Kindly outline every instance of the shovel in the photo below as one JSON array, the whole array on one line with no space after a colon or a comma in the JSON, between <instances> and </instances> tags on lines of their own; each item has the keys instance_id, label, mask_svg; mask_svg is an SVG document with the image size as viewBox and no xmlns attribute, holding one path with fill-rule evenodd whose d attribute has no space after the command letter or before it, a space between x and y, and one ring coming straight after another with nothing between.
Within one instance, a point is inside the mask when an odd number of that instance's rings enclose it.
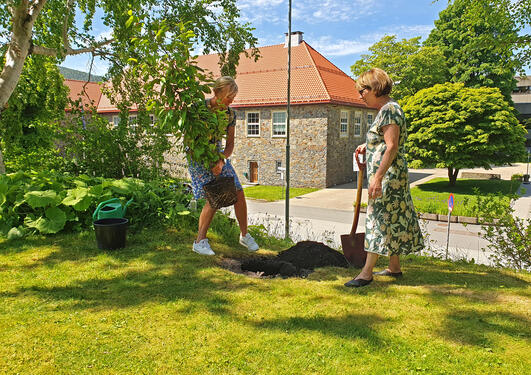
<instances>
[{"instance_id":1,"label":"shovel","mask_svg":"<svg viewBox=\"0 0 531 375\"><path fill-rule=\"evenodd\" d=\"M361 268L364 266L366 259L366 252L364 249L365 233L356 233L359 217L361 201L364 171L366 164L359 161L359 154L356 150L355 159L359 169L356 194L355 211L353 225L350 234L341 235L341 240L344 256L351 265L357 268Z\"/></svg>"}]
</instances>

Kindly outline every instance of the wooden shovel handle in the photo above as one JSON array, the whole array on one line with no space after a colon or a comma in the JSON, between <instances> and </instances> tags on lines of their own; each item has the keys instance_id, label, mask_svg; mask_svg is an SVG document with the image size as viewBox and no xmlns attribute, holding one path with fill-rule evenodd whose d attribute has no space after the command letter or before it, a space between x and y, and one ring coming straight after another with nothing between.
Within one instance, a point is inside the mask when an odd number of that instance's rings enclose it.
<instances>
[{"instance_id":1,"label":"wooden shovel handle","mask_svg":"<svg viewBox=\"0 0 531 375\"><path fill-rule=\"evenodd\" d=\"M358 157L359 153L356 149L355 158L357 165L358 163L359 171L357 183L356 197L355 208L355 212L352 229L351 228L350 236L353 237L356 232L358 223L361 204L362 189L363 185L364 170L366 166L366 162L360 162Z\"/></svg>"}]
</instances>

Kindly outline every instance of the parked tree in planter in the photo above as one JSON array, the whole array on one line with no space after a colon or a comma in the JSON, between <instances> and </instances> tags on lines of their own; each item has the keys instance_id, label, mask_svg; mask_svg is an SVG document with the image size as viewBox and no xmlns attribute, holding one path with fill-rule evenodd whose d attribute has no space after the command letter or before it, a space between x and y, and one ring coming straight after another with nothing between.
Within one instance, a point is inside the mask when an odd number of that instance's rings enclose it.
<instances>
[{"instance_id":1,"label":"parked tree in planter","mask_svg":"<svg viewBox=\"0 0 531 375\"><path fill-rule=\"evenodd\" d=\"M497 88L467 88L461 83L447 83L422 90L409 99L404 107L409 123L408 131L409 135L406 146L410 160L410 166L414 168L434 166L440 168L447 168L450 185L454 186L460 169L479 167L490 169L492 165L503 165L523 158L526 152L524 145L526 130L518 121L511 108Z\"/></svg>"}]
</instances>

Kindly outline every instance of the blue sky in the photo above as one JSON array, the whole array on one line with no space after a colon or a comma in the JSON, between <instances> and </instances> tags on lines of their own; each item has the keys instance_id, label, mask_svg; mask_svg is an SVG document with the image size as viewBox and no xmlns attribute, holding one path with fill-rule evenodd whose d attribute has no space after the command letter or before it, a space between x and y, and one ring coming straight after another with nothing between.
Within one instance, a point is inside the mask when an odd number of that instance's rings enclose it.
<instances>
[{"instance_id":1,"label":"blue sky","mask_svg":"<svg viewBox=\"0 0 531 375\"><path fill-rule=\"evenodd\" d=\"M421 36L423 40L428 36L440 11L444 9L448 3L444 0L435 1L429 0L292 0L292 31L303 31L304 40L347 74L351 74L350 68L361 55L368 52L369 47L386 35L396 35L400 39ZM238 0L243 21L249 22L256 29L254 33L259 41L258 45L263 46L284 43L284 34L288 29L288 0ZM62 65L68 67L85 71L89 69L90 55L68 57ZM105 74L108 65L101 61L95 61L93 68L94 74ZM95 22L96 32L103 37L109 33L100 22Z\"/></svg>"}]
</instances>

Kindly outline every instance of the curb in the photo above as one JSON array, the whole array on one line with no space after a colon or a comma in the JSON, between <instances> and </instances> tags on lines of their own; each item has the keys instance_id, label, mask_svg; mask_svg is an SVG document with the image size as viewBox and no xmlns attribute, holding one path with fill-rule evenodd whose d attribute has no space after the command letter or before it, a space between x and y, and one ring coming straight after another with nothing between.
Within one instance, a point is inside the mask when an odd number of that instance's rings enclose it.
<instances>
[{"instance_id":1,"label":"curb","mask_svg":"<svg viewBox=\"0 0 531 375\"><path fill-rule=\"evenodd\" d=\"M500 220L495 218L493 222L485 222L480 220L476 217L458 216L450 216L450 222L453 223L474 224L485 225L491 225L496 224ZM444 222L448 222L448 214L442 214L424 213L416 212L419 219ZM367 206L363 206L365 207L360 207L360 212L366 213Z\"/></svg>"}]
</instances>

